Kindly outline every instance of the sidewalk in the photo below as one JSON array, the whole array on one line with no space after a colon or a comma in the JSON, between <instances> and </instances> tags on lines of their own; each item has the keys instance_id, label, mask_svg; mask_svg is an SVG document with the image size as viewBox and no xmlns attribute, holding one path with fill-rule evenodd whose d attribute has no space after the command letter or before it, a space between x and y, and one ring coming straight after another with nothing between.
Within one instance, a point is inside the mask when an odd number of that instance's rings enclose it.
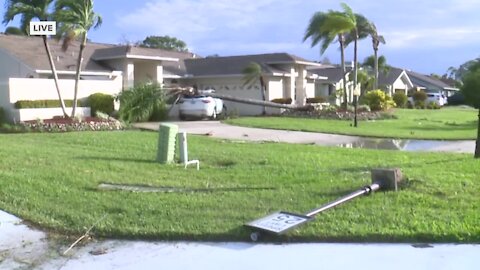
<instances>
[{"instance_id":1,"label":"sidewalk","mask_svg":"<svg viewBox=\"0 0 480 270\"><path fill-rule=\"evenodd\" d=\"M397 270L432 269L445 270L450 269L477 270L480 263L480 245L437 244L433 245L423 244L418 245L404 244L342 244L320 243L296 244L227 243L171 242L157 242L110 240L90 243L85 246L76 246L65 256L59 255L68 247L48 241L44 233L21 224L19 219L0 210L0 269L61 269L65 270L102 269L134 270L141 269L201 269L216 270L257 269L261 270L274 269L278 270L297 269L340 269Z\"/></svg>"}]
</instances>

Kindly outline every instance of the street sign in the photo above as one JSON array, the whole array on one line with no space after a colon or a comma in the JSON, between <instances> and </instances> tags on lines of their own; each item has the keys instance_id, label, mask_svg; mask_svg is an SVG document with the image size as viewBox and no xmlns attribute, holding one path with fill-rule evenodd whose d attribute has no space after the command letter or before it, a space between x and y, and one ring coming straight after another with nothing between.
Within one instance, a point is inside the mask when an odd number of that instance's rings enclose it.
<instances>
[{"instance_id":1,"label":"street sign","mask_svg":"<svg viewBox=\"0 0 480 270\"><path fill-rule=\"evenodd\" d=\"M259 219L249 222L246 226L257 229L277 234L281 234L293 228L311 220L313 218L307 216L286 212L280 211Z\"/></svg>"}]
</instances>

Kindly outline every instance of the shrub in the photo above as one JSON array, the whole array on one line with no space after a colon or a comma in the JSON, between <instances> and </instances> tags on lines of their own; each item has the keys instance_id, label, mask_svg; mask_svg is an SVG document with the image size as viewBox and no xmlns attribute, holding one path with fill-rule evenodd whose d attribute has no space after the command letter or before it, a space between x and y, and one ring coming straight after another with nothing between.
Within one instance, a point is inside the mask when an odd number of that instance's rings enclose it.
<instances>
[{"instance_id":1,"label":"shrub","mask_svg":"<svg viewBox=\"0 0 480 270\"><path fill-rule=\"evenodd\" d=\"M276 99L272 99L271 102L281 104L290 104L292 103L292 99L290 98L278 98Z\"/></svg>"},{"instance_id":2,"label":"shrub","mask_svg":"<svg viewBox=\"0 0 480 270\"><path fill-rule=\"evenodd\" d=\"M159 120L165 120L166 116L166 103L165 105L166 98L165 91L157 84L142 84L124 91L123 91L116 97L120 102L119 118L128 122L141 122L148 121L152 119Z\"/></svg>"},{"instance_id":3,"label":"shrub","mask_svg":"<svg viewBox=\"0 0 480 270\"><path fill-rule=\"evenodd\" d=\"M466 104L464 94L460 92L457 92L451 96L447 98L448 105L464 105Z\"/></svg>"},{"instance_id":4,"label":"shrub","mask_svg":"<svg viewBox=\"0 0 480 270\"><path fill-rule=\"evenodd\" d=\"M440 105L433 101L429 102L427 105L427 109L440 109L441 107Z\"/></svg>"},{"instance_id":5,"label":"shrub","mask_svg":"<svg viewBox=\"0 0 480 270\"><path fill-rule=\"evenodd\" d=\"M408 98L406 94L402 92L397 92L392 96L393 100L397 106L398 107L403 108L405 107L408 100Z\"/></svg>"},{"instance_id":6,"label":"shrub","mask_svg":"<svg viewBox=\"0 0 480 270\"><path fill-rule=\"evenodd\" d=\"M425 101L415 101L415 103L414 108L417 109L425 109Z\"/></svg>"},{"instance_id":7,"label":"shrub","mask_svg":"<svg viewBox=\"0 0 480 270\"><path fill-rule=\"evenodd\" d=\"M421 107L425 107L425 102L427 99L428 98L426 93L423 91L417 91L413 93L412 96L416 108Z\"/></svg>"},{"instance_id":8,"label":"shrub","mask_svg":"<svg viewBox=\"0 0 480 270\"><path fill-rule=\"evenodd\" d=\"M364 104L368 105L372 111L375 111L386 110L394 106L396 106L395 105L394 101L381 90L374 90L367 92L363 97L361 103Z\"/></svg>"},{"instance_id":9,"label":"shrub","mask_svg":"<svg viewBox=\"0 0 480 270\"><path fill-rule=\"evenodd\" d=\"M16 109L38 108L56 108L61 107L61 104L59 100L20 100L14 103L15 110ZM68 107L72 107L73 103L73 100L64 100L65 106ZM77 106L80 106L80 102L81 101L77 100Z\"/></svg>"},{"instance_id":10,"label":"shrub","mask_svg":"<svg viewBox=\"0 0 480 270\"><path fill-rule=\"evenodd\" d=\"M91 110L91 114L92 116L96 116L97 112L101 112L105 113L109 115L114 111L114 97L110 95L101 93L97 93L93 94L88 97L87 102L88 106L90 106Z\"/></svg>"},{"instance_id":11,"label":"shrub","mask_svg":"<svg viewBox=\"0 0 480 270\"><path fill-rule=\"evenodd\" d=\"M307 104L314 103L325 103L327 101L325 97L315 97L311 98L307 98L306 101Z\"/></svg>"}]
</instances>

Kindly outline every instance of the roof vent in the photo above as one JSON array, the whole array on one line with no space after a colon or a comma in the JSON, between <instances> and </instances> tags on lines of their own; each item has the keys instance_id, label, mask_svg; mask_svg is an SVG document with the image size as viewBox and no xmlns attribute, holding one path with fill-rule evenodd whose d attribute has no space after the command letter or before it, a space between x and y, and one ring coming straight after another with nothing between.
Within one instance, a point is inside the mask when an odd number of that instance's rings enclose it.
<instances>
[{"instance_id":1,"label":"roof vent","mask_svg":"<svg viewBox=\"0 0 480 270\"><path fill-rule=\"evenodd\" d=\"M57 55L56 57L56 61L59 62L60 60L60 56Z\"/></svg>"}]
</instances>

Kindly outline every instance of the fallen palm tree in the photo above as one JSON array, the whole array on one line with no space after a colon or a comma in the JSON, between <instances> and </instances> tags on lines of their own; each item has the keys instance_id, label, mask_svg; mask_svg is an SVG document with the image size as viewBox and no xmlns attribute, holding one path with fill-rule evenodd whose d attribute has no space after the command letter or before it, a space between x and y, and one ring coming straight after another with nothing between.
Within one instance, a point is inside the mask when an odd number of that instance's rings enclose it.
<instances>
[{"instance_id":1,"label":"fallen palm tree","mask_svg":"<svg viewBox=\"0 0 480 270\"><path fill-rule=\"evenodd\" d=\"M199 91L192 87L179 87L173 86L171 87L166 87L165 89L169 90L169 95L175 96L174 102L171 108L179 101L182 96L188 96L202 94L200 95L210 96L214 98L220 98L220 99L244 104L262 106L276 108L293 110L302 111L310 111L314 109L313 105L308 105L300 106L289 104L283 104L267 101L258 100L254 99L242 98L221 94L216 93L212 91Z\"/></svg>"}]
</instances>

